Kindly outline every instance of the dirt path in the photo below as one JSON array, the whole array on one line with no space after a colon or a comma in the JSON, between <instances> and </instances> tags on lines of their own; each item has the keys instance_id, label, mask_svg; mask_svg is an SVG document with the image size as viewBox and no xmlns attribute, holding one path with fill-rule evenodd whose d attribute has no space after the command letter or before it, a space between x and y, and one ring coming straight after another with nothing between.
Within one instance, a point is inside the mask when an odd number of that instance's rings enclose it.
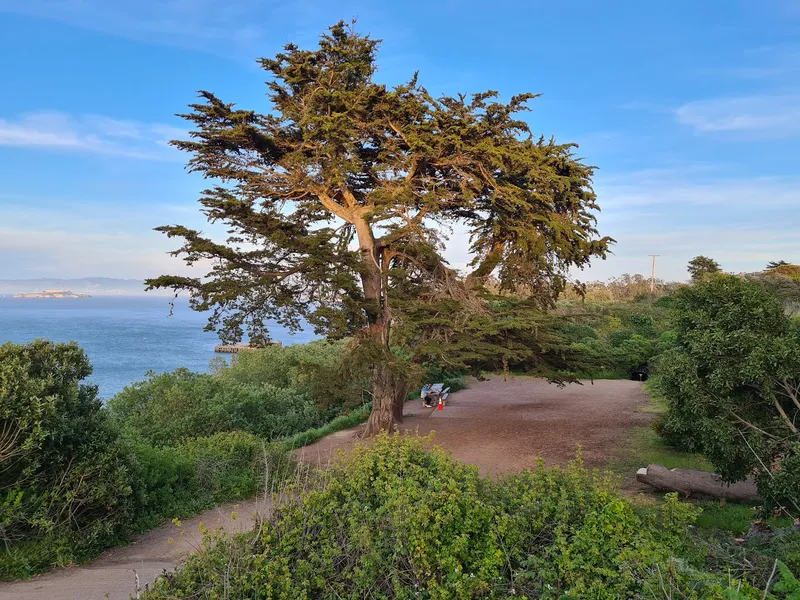
<instances>
[{"instance_id":1,"label":"dirt path","mask_svg":"<svg viewBox=\"0 0 800 600\"><path fill-rule=\"evenodd\" d=\"M256 514L266 514L270 507L270 502L261 499L223 505L182 523L180 528L173 524L163 526L136 537L130 545L108 550L92 563L87 565L56 570L29 580L7 584L0 584L0 600L127 600L136 593L136 575L138 575L141 588L151 583L165 570L171 570L182 561L184 556L201 547L203 535L200 531L201 523L210 530L221 528L227 531L240 531L252 528Z\"/></svg>"},{"instance_id":2,"label":"dirt path","mask_svg":"<svg viewBox=\"0 0 800 600\"><path fill-rule=\"evenodd\" d=\"M575 456L577 445L583 446L583 458L588 466L600 466L621 454L632 428L647 423L652 416L637 409L647 402L647 396L638 382L601 380L559 388L537 379L515 378L506 383L496 376L489 382L472 382L469 388L453 395L443 411L424 409L419 401L407 402L404 429L426 434L435 431L435 443L449 450L459 460L477 465L483 473L511 472L535 465L540 456L550 464L564 464ZM135 591L135 572L139 575L141 587L151 582L163 571L179 564L183 556L201 546L200 522L210 529L241 530L252 526L255 513L266 514L270 505L262 500L225 505L183 523L180 530L171 524L145 533L129 546L108 551L90 565L57 570L27 581L0 585L0 600L127 600ZM335 450L346 450L356 444L357 428L334 434L300 451L301 460L320 465L329 463ZM233 511L239 512L236 520L230 519Z\"/></svg>"},{"instance_id":3,"label":"dirt path","mask_svg":"<svg viewBox=\"0 0 800 600\"><path fill-rule=\"evenodd\" d=\"M639 382L620 380L600 380L559 388L542 380L520 377L504 382L500 376L490 381L470 383L470 387L453 395L443 411L424 409L419 401L407 402L405 411L406 415L402 428L425 435L434 432L434 443L450 451L457 460L479 466L483 474L511 472L535 466L540 457L548 464L565 464L575 457L578 446L582 446L583 461L590 467L602 466L623 453L632 428L649 423L653 414L638 410L649 401ZM354 429L336 433L302 450L302 457L307 462L324 465L330 461L335 450L350 448L358 442Z\"/></svg>"}]
</instances>

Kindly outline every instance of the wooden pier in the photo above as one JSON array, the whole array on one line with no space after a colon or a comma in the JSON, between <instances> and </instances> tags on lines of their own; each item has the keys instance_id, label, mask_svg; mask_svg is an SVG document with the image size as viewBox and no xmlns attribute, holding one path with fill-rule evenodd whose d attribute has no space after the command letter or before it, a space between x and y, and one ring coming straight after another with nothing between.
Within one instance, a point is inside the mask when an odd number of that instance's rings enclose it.
<instances>
[{"instance_id":1,"label":"wooden pier","mask_svg":"<svg viewBox=\"0 0 800 600\"><path fill-rule=\"evenodd\" d=\"M266 347L262 345L252 345L245 343L239 343L241 344L223 345L219 345L215 346L214 351L217 353L239 353L240 351L253 350L257 350ZM272 341L265 344L268 346L282 346L282 343L278 341Z\"/></svg>"}]
</instances>

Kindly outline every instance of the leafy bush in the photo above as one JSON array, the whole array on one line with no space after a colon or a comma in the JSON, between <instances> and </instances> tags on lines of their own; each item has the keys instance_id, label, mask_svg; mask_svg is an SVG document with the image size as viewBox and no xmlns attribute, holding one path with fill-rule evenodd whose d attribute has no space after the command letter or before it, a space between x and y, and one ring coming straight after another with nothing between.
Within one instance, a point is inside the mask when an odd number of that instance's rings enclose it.
<instances>
[{"instance_id":1,"label":"leafy bush","mask_svg":"<svg viewBox=\"0 0 800 600\"><path fill-rule=\"evenodd\" d=\"M79 383L92 372L86 354L75 344L60 344L39 340L24 345L8 344L0 345L0 437L3 468L0 472L0 530L7 549L0 563L0 578L7 578L10 572L33 572L53 562L62 563L80 559L93 548L113 543L124 524L130 520L135 510L129 478L132 460L102 408L95 387Z\"/></svg>"},{"instance_id":2,"label":"leafy bush","mask_svg":"<svg viewBox=\"0 0 800 600\"><path fill-rule=\"evenodd\" d=\"M286 448L281 444L266 444L259 437L240 431L216 433L210 436L169 439L167 431L159 432L173 444L155 447L128 427L123 436L97 398L97 388L79 383L92 372L85 354L75 345L37 341L30 344L0 346L0 455L3 465L0 475L0 529L5 547L0 557L0 580L27 576L51 567L89 559L107 547L126 540L129 534L175 517L184 517L223 502L245 498L262 488L267 476L272 480L282 480L291 468ZM185 375L195 391L204 390L201 378Z\"/></svg>"},{"instance_id":3,"label":"leafy bush","mask_svg":"<svg viewBox=\"0 0 800 600\"><path fill-rule=\"evenodd\" d=\"M674 308L676 304L676 300L674 296L668 296L663 296L657 299L654 304L655 307L661 309L670 309Z\"/></svg>"},{"instance_id":4,"label":"leafy bush","mask_svg":"<svg viewBox=\"0 0 800 600\"><path fill-rule=\"evenodd\" d=\"M230 366L219 371L220 377L224 383L237 383L243 385L263 385L295 390L299 393L310 396L321 410L345 408L362 405L365 399L364 390L369 389L369 381L362 372L354 374L352 368L344 368L348 350L346 341L315 341L310 343L285 346L271 346L260 350L238 354Z\"/></svg>"},{"instance_id":5,"label":"leafy bush","mask_svg":"<svg viewBox=\"0 0 800 600\"><path fill-rule=\"evenodd\" d=\"M665 308L643 303L631 304L584 305L581 312L571 308L562 308L572 321L562 325L559 329L572 343L570 351L588 356L587 364L594 364L592 368L580 374L586 377L596 377L627 378L639 371L648 369L652 359L673 346L676 340L671 330L671 312Z\"/></svg>"},{"instance_id":6,"label":"leafy bush","mask_svg":"<svg viewBox=\"0 0 800 600\"><path fill-rule=\"evenodd\" d=\"M765 510L783 508L800 515L800 438L794 417L800 409L800 328L785 315L779 301L759 286L737 277L717 276L703 283L682 289L677 295L677 346L660 357L657 363L657 388L667 401L668 412L660 430L667 439L680 447L705 454L718 472L728 481L740 480L755 471Z\"/></svg>"},{"instance_id":7,"label":"leafy bush","mask_svg":"<svg viewBox=\"0 0 800 600\"><path fill-rule=\"evenodd\" d=\"M215 374L199 374L182 369L162 374L150 374L146 380L129 386L109 401L109 409L123 427L155 445L178 445L182 440L233 431L246 431L267 440L285 437L323 424L341 412L343 407L358 404L365 385L340 373L343 344L315 343L285 347L278 346L240 353L230 366L218 366Z\"/></svg>"},{"instance_id":8,"label":"leafy bush","mask_svg":"<svg viewBox=\"0 0 800 600\"><path fill-rule=\"evenodd\" d=\"M586 471L578 461L565 469L538 469L497 482L479 477L477 468L455 462L441 450L425 451L425 440L383 435L370 448L360 447L333 468L316 474L288 494L260 530L210 543L170 579L160 581L147 596L148 600L266 598L477 598L481 597L578 598L612 599L638 597L664 597L667 588L681 598L722 598L728 580L698 570L697 564L673 558L685 550L687 527L697 511L671 497L659 511L643 521L613 489L613 481ZM745 583L739 588L743 598L755 598L754 591Z\"/></svg>"},{"instance_id":9,"label":"leafy bush","mask_svg":"<svg viewBox=\"0 0 800 600\"><path fill-rule=\"evenodd\" d=\"M207 437L188 439L176 447L154 447L143 442L136 446L136 467L134 474L139 529L154 525L168 518L183 518L225 502L247 498L275 481L284 479L291 467L287 452L278 444L266 444L256 436L243 432L224 432Z\"/></svg>"},{"instance_id":10,"label":"leafy bush","mask_svg":"<svg viewBox=\"0 0 800 600\"><path fill-rule=\"evenodd\" d=\"M560 327L560 331L567 336L570 341L579 342L589 339L598 339L598 333L592 326L584 323L572 322L568 322Z\"/></svg>"},{"instance_id":11,"label":"leafy bush","mask_svg":"<svg viewBox=\"0 0 800 600\"><path fill-rule=\"evenodd\" d=\"M267 439L281 437L317 425L322 417L310 395L292 388L283 388L270 384L242 384L235 381L225 381L220 376L194 373L183 368L170 373L150 374L147 379L129 386L110 400L108 405L112 414L124 428L134 432L153 445L177 445L183 440L229 431L246 431Z\"/></svg>"}]
</instances>

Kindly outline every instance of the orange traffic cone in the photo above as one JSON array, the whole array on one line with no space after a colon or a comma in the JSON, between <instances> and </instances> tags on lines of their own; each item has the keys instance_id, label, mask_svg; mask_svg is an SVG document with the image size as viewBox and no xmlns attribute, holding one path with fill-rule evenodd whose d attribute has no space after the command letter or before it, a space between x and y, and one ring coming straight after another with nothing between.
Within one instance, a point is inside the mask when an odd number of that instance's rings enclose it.
<instances>
[{"instance_id":1,"label":"orange traffic cone","mask_svg":"<svg viewBox=\"0 0 800 600\"><path fill-rule=\"evenodd\" d=\"M443 410L443 406L444 406L442 398L439 398L438 403L437 410Z\"/></svg>"}]
</instances>

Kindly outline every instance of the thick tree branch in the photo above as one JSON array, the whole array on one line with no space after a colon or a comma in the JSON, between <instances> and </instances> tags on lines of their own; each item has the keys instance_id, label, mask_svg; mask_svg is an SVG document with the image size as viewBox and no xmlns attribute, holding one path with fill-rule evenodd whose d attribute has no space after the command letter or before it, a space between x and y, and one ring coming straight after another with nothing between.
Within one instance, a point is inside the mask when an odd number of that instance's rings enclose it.
<instances>
[{"instance_id":1,"label":"thick tree branch","mask_svg":"<svg viewBox=\"0 0 800 600\"><path fill-rule=\"evenodd\" d=\"M800 410L800 384L796 380L793 385L788 379L781 379L777 382L779 387L784 391L781 394L791 399L795 406Z\"/></svg>"},{"instance_id":2,"label":"thick tree branch","mask_svg":"<svg viewBox=\"0 0 800 600\"><path fill-rule=\"evenodd\" d=\"M781 418L785 424L794 434L798 434L798 428L794 425L781 405L780 401L776 398L773 397L773 403Z\"/></svg>"},{"instance_id":3,"label":"thick tree branch","mask_svg":"<svg viewBox=\"0 0 800 600\"><path fill-rule=\"evenodd\" d=\"M354 223L353 211L346 208L338 203L328 194L320 191L315 192L315 194L324 207L341 219L349 223Z\"/></svg>"}]
</instances>

